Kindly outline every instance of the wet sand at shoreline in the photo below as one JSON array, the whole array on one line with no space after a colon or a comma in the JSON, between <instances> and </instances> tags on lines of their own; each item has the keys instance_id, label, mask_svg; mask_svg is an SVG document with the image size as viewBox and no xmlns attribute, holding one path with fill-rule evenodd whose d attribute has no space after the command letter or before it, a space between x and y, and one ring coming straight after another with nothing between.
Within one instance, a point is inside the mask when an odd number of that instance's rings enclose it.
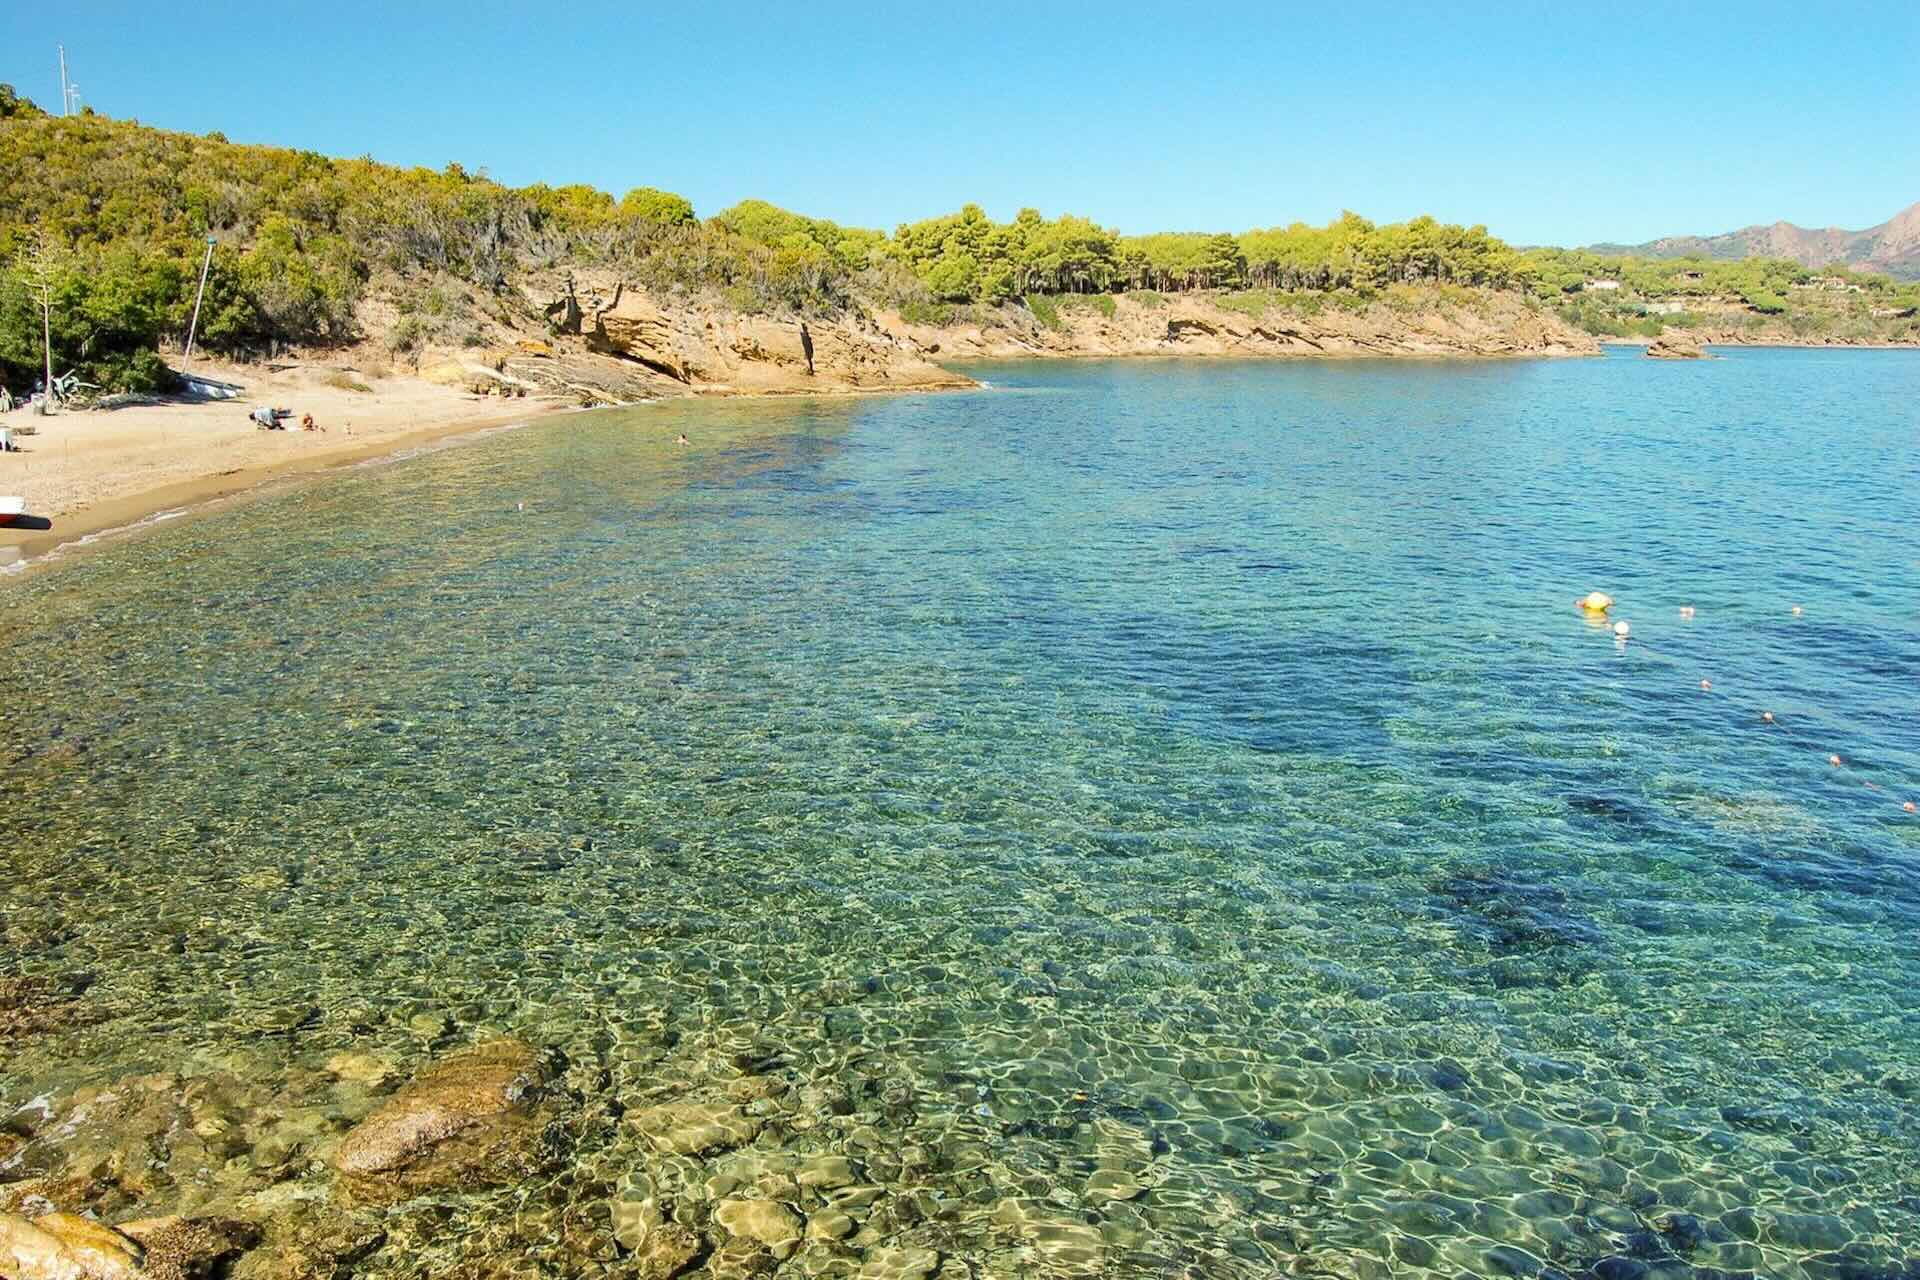
<instances>
[{"instance_id":1,"label":"wet sand at shoreline","mask_svg":"<svg viewBox=\"0 0 1920 1280\"><path fill-rule=\"evenodd\" d=\"M0 491L25 498L27 519L0 530L0 565L34 558L77 539L134 525L161 512L200 505L286 477L344 466L466 432L517 423L577 407L559 399L482 397L412 377L369 378L353 375L368 391L328 384L326 369L303 368L266 372L249 368L219 367L200 373L245 386L241 396L226 401L179 401L34 417L23 409L0 416L0 426L35 429L34 435L16 436L18 451L0 455ZM285 431L262 431L247 416L257 404L292 409ZM302 414L311 414L323 431L304 432L298 425Z\"/></svg>"}]
</instances>

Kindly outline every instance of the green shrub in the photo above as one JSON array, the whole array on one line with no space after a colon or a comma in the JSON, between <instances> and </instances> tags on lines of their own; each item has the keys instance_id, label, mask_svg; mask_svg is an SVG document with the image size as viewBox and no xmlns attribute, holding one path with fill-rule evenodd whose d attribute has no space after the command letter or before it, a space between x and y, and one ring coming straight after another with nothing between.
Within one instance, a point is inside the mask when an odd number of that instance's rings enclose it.
<instances>
[{"instance_id":1,"label":"green shrub","mask_svg":"<svg viewBox=\"0 0 1920 1280\"><path fill-rule=\"evenodd\" d=\"M1098 293L1089 295L1074 294L1060 295L1058 301L1064 309L1093 311L1108 319L1112 319L1116 315L1117 308L1113 295L1105 293Z\"/></svg>"},{"instance_id":2,"label":"green shrub","mask_svg":"<svg viewBox=\"0 0 1920 1280\"><path fill-rule=\"evenodd\" d=\"M685 225L695 222L694 209L690 202L681 196L649 187L639 187L629 191L620 202L619 211L624 215L667 225Z\"/></svg>"},{"instance_id":3,"label":"green shrub","mask_svg":"<svg viewBox=\"0 0 1920 1280\"><path fill-rule=\"evenodd\" d=\"M1242 313L1258 319L1265 316L1272 302L1267 290L1245 290L1221 294L1212 299L1216 305L1224 309Z\"/></svg>"},{"instance_id":4,"label":"green shrub","mask_svg":"<svg viewBox=\"0 0 1920 1280\"><path fill-rule=\"evenodd\" d=\"M1041 294L1029 294L1023 300L1024 304L1043 327L1055 331L1064 331L1065 325L1060 314L1058 303L1054 298Z\"/></svg>"},{"instance_id":5,"label":"green shrub","mask_svg":"<svg viewBox=\"0 0 1920 1280\"><path fill-rule=\"evenodd\" d=\"M901 304L899 310L902 319L909 324L938 327L948 325L956 310L951 304L933 302L920 299L913 299Z\"/></svg>"}]
</instances>

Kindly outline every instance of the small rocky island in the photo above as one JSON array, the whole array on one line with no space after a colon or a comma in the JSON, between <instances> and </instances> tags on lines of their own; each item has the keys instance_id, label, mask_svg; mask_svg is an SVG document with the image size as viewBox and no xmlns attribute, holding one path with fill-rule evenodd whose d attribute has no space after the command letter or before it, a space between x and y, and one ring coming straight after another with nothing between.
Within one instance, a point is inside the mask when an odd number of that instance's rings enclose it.
<instances>
[{"instance_id":1,"label":"small rocky island","mask_svg":"<svg viewBox=\"0 0 1920 1280\"><path fill-rule=\"evenodd\" d=\"M1698 360L1714 358L1696 343L1682 338L1660 338L1653 341L1648 345L1645 354L1648 358L1678 360Z\"/></svg>"}]
</instances>

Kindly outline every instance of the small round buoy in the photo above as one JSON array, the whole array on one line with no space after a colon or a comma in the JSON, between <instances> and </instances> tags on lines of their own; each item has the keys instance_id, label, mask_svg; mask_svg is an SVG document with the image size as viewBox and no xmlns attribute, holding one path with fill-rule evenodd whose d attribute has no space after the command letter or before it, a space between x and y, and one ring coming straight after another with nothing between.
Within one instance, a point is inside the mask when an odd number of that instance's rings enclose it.
<instances>
[{"instance_id":1,"label":"small round buoy","mask_svg":"<svg viewBox=\"0 0 1920 1280\"><path fill-rule=\"evenodd\" d=\"M1904 811L1908 813L1913 813L1920 812L1920 807L1916 806L1915 802L1911 801L1906 801L1902 806Z\"/></svg>"},{"instance_id":2,"label":"small round buoy","mask_svg":"<svg viewBox=\"0 0 1920 1280\"><path fill-rule=\"evenodd\" d=\"M524 512L525 508L525 504L524 501L519 501L516 505L517 511Z\"/></svg>"},{"instance_id":3,"label":"small round buoy","mask_svg":"<svg viewBox=\"0 0 1920 1280\"><path fill-rule=\"evenodd\" d=\"M1837 754L1829 755L1829 763L1834 766L1840 766L1843 762L1841 757Z\"/></svg>"},{"instance_id":4,"label":"small round buoy","mask_svg":"<svg viewBox=\"0 0 1920 1280\"><path fill-rule=\"evenodd\" d=\"M1613 631L1616 636L1623 639L1629 636L1631 628L1629 622L1623 619L1614 624Z\"/></svg>"},{"instance_id":5,"label":"small round buoy","mask_svg":"<svg viewBox=\"0 0 1920 1280\"><path fill-rule=\"evenodd\" d=\"M1695 607L1690 605L1684 605L1679 607L1679 614L1682 619L1692 619L1695 615Z\"/></svg>"},{"instance_id":6,"label":"small round buoy","mask_svg":"<svg viewBox=\"0 0 1920 1280\"><path fill-rule=\"evenodd\" d=\"M1578 607L1589 613L1604 613L1614 605L1613 598L1600 591L1593 591L1576 602Z\"/></svg>"},{"instance_id":7,"label":"small round buoy","mask_svg":"<svg viewBox=\"0 0 1920 1280\"><path fill-rule=\"evenodd\" d=\"M1763 721L1770 724L1774 722L1774 715L1769 711L1763 711L1762 716Z\"/></svg>"},{"instance_id":8,"label":"small round buoy","mask_svg":"<svg viewBox=\"0 0 1920 1280\"><path fill-rule=\"evenodd\" d=\"M1711 691L1712 687L1712 682L1708 679L1702 679L1700 682L1700 686L1703 691Z\"/></svg>"},{"instance_id":9,"label":"small round buoy","mask_svg":"<svg viewBox=\"0 0 1920 1280\"><path fill-rule=\"evenodd\" d=\"M1792 607L1791 611L1792 615L1797 617L1802 615L1803 611L1802 606L1797 604Z\"/></svg>"}]
</instances>

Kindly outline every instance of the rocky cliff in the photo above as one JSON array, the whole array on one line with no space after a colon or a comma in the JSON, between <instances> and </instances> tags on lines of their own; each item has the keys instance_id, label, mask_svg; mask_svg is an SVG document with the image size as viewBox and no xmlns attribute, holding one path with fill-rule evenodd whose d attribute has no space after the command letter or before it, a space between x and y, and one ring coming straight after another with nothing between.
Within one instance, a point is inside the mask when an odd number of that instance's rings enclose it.
<instances>
[{"instance_id":1,"label":"rocky cliff","mask_svg":"<svg viewBox=\"0 0 1920 1280\"><path fill-rule=\"evenodd\" d=\"M801 395L943 390L975 386L973 379L942 365L974 359L1053 357L1463 357L1593 355L1600 351L1595 339L1517 295L1488 291L1410 291L1377 301L1260 294L1128 294L1040 301L1038 313L1022 304L952 310L943 323L851 308L836 317L798 319L736 312L717 300L653 294L614 278L568 277L529 286L527 300L546 323L538 334L496 335L496 347L451 352L425 362L427 376L486 395L564 395L590 405L686 395Z\"/></svg>"},{"instance_id":2,"label":"rocky cliff","mask_svg":"<svg viewBox=\"0 0 1920 1280\"><path fill-rule=\"evenodd\" d=\"M940 326L911 323L895 311L878 316L879 328L929 357L953 360L977 358L1182 356L1270 357L1539 356L1594 355L1601 350L1594 338L1512 294L1476 290L1462 299L1435 294L1423 303L1346 305L1266 299L1263 295L1137 295L1063 300L1050 324L1022 308L1002 308L993 325L963 324Z\"/></svg>"}]
</instances>

